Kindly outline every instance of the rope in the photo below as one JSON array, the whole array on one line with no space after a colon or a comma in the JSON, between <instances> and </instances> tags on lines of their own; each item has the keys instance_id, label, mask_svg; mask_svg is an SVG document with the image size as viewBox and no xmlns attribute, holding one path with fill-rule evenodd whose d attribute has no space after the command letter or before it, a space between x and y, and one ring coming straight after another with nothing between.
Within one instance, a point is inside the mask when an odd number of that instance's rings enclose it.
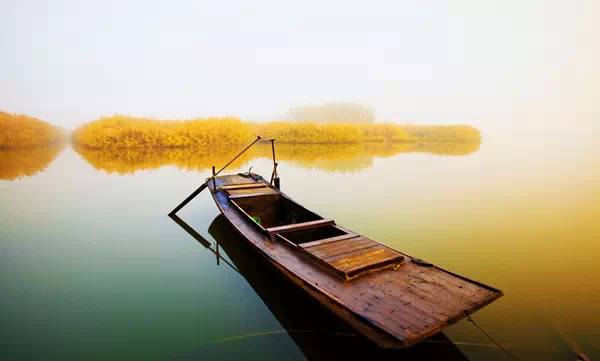
<instances>
[{"instance_id":1,"label":"rope","mask_svg":"<svg viewBox=\"0 0 600 361\"><path fill-rule=\"evenodd\" d=\"M471 322L478 330L492 342L497 345L497 347L513 360L518 361L520 360L517 357L512 354L497 341L481 328L469 314L466 319Z\"/></svg>"},{"instance_id":2,"label":"rope","mask_svg":"<svg viewBox=\"0 0 600 361\"><path fill-rule=\"evenodd\" d=\"M322 331L312 330L271 330L267 331L264 331L245 334L234 336L227 337L215 340L210 343L222 343L241 340L249 338L265 336L281 334L298 334L323 333ZM350 337L355 337L355 335L351 333L337 332L331 332L331 334L339 336Z\"/></svg>"},{"instance_id":3,"label":"rope","mask_svg":"<svg viewBox=\"0 0 600 361\"><path fill-rule=\"evenodd\" d=\"M326 333L342 337L358 337L357 334L348 332L325 332L316 330L308 329L287 330L283 329L276 329L274 330L269 330L254 332L221 338L209 342L206 344L213 344L224 343L242 340L250 338L274 335L283 334L315 334ZM496 344L454 341L436 340L423 340L424 343L436 344L453 345L472 347L494 348L496 349L501 348Z\"/></svg>"},{"instance_id":4,"label":"rope","mask_svg":"<svg viewBox=\"0 0 600 361\"><path fill-rule=\"evenodd\" d=\"M500 348L495 344L487 343L467 342L455 341L433 340L424 340L423 343L438 344L463 346L470 347L491 348L496 349Z\"/></svg>"}]
</instances>

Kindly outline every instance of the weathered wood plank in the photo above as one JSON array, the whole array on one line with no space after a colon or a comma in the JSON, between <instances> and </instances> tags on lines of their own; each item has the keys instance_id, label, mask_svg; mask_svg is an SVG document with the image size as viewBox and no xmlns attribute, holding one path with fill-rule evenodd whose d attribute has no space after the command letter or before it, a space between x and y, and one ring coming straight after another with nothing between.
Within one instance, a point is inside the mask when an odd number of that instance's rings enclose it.
<instances>
[{"instance_id":1,"label":"weathered wood plank","mask_svg":"<svg viewBox=\"0 0 600 361\"><path fill-rule=\"evenodd\" d=\"M355 272L361 269L373 266L379 263L383 263L395 259L402 258L396 253L380 246L376 245L371 247L362 249L326 259L324 259L334 267L348 273Z\"/></svg>"},{"instance_id":2,"label":"weathered wood plank","mask_svg":"<svg viewBox=\"0 0 600 361\"><path fill-rule=\"evenodd\" d=\"M403 262L404 259L403 256L397 254L386 250L383 254L379 254L375 257L368 260L364 260L345 270L348 277L353 277L360 274L361 272L369 270L381 269L390 266L398 265Z\"/></svg>"},{"instance_id":3,"label":"weathered wood plank","mask_svg":"<svg viewBox=\"0 0 600 361\"><path fill-rule=\"evenodd\" d=\"M353 263L360 262L362 259L375 256L378 254L382 254L387 250L380 245L372 242L368 248L363 248L349 251L342 254L334 255L329 257L325 257L324 260L332 264L343 263L347 263L351 262Z\"/></svg>"},{"instance_id":4,"label":"weathered wood plank","mask_svg":"<svg viewBox=\"0 0 600 361\"><path fill-rule=\"evenodd\" d=\"M247 185L264 184L264 182L257 181L251 178L244 177L237 175L227 175L223 176L218 176L213 179L217 189L230 186L237 185ZM212 178L208 178L209 182L211 186L213 185Z\"/></svg>"},{"instance_id":5,"label":"weathered wood plank","mask_svg":"<svg viewBox=\"0 0 600 361\"><path fill-rule=\"evenodd\" d=\"M335 242L342 240L359 237L359 235L354 233L349 233L343 235L331 237L313 241L311 242L306 242L299 245L301 247L306 249L312 247L324 244Z\"/></svg>"},{"instance_id":6,"label":"weathered wood plank","mask_svg":"<svg viewBox=\"0 0 600 361\"><path fill-rule=\"evenodd\" d=\"M221 176L216 178L224 180L222 184L226 186L235 185L242 185L258 183L249 177L245 177L238 175L230 175L226 176Z\"/></svg>"},{"instance_id":7,"label":"weathered wood plank","mask_svg":"<svg viewBox=\"0 0 600 361\"><path fill-rule=\"evenodd\" d=\"M344 239L335 242L331 242L317 245L310 247L303 247L304 250L319 258L325 258L339 255L344 253L379 245L372 240L359 236L354 238Z\"/></svg>"},{"instance_id":8,"label":"weathered wood plank","mask_svg":"<svg viewBox=\"0 0 600 361\"><path fill-rule=\"evenodd\" d=\"M238 184L225 185L220 188L228 191L233 190L237 190L253 188L264 188L268 187L268 185L263 183L253 182L252 183Z\"/></svg>"},{"instance_id":9,"label":"weathered wood plank","mask_svg":"<svg viewBox=\"0 0 600 361\"><path fill-rule=\"evenodd\" d=\"M248 194L238 194L230 195L229 198L234 199L239 199L256 197L269 196L278 196L278 192L273 192L269 191L267 192L260 192Z\"/></svg>"},{"instance_id":10,"label":"weathered wood plank","mask_svg":"<svg viewBox=\"0 0 600 361\"><path fill-rule=\"evenodd\" d=\"M368 272L372 272L391 267L403 262L403 256L396 252L381 245L374 241L361 236L358 237L314 246L303 249L332 272L345 280L349 280L362 275Z\"/></svg>"},{"instance_id":11,"label":"weathered wood plank","mask_svg":"<svg viewBox=\"0 0 600 361\"><path fill-rule=\"evenodd\" d=\"M277 191L271 188L265 187L260 187L258 188L237 189L229 190L225 191L231 196L229 197L234 199L242 197L249 197L260 196L264 195L277 194Z\"/></svg>"},{"instance_id":12,"label":"weathered wood plank","mask_svg":"<svg viewBox=\"0 0 600 361\"><path fill-rule=\"evenodd\" d=\"M267 228L267 231L271 234L283 233L288 232L299 230L332 225L335 223L333 220L323 219L319 219L319 220L304 222L285 225Z\"/></svg>"}]
</instances>

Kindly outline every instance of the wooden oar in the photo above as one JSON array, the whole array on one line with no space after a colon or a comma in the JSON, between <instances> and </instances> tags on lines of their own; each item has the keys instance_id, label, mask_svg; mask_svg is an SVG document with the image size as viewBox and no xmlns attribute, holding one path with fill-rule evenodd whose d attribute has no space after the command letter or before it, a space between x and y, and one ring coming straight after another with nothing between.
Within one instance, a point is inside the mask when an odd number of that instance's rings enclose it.
<instances>
[{"instance_id":1,"label":"wooden oar","mask_svg":"<svg viewBox=\"0 0 600 361\"><path fill-rule=\"evenodd\" d=\"M206 181L174 209L169 213L170 216L176 213L194 198L207 187L209 181ZM214 180L216 176L220 173L232 163L246 151L262 139L260 136L257 136L255 140L247 146L233 158L224 166L217 172L215 172L215 168L213 165L213 174L212 179ZM272 151L274 152L274 147Z\"/></svg>"},{"instance_id":2,"label":"wooden oar","mask_svg":"<svg viewBox=\"0 0 600 361\"><path fill-rule=\"evenodd\" d=\"M182 202L168 214L171 216L174 215L182 208L187 204L207 187L207 182L205 182L197 189L192 193Z\"/></svg>"}]
</instances>

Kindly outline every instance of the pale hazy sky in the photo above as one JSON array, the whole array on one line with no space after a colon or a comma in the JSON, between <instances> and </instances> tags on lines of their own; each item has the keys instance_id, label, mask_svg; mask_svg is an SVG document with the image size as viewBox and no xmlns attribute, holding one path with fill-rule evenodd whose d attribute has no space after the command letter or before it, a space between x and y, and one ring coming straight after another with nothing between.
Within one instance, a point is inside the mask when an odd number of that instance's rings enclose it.
<instances>
[{"instance_id":1,"label":"pale hazy sky","mask_svg":"<svg viewBox=\"0 0 600 361\"><path fill-rule=\"evenodd\" d=\"M0 110L29 114L69 128L100 116L117 113L168 118L232 115L253 119L273 119L281 116L292 106L333 101L355 101L373 106L380 121L443 123L456 122L483 125L494 122L510 122L514 113L541 119L547 114L578 114L587 122L599 113L600 9L595 0L585 1L398 1L187 1L55 1L3 0L0 4Z\"/></svg>"}]
</instances>

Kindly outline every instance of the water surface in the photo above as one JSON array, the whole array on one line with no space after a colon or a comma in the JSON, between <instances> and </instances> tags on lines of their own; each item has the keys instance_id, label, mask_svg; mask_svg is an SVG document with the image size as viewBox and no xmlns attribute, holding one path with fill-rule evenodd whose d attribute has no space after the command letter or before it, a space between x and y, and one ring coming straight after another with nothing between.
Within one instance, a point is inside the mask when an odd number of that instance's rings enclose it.
<instances>
[{"instance_id":1,"label":"water surface","mask_svg":"<svg viewBox=\"0 0 600 361\"><path fill-rule=\"evenodd\" d=\"M7 360L147 359L152 360L217 359L305 360L331 359L349 347L348 357L376 352L281 279L248 250L220 217L209 195L204 192L178 214L185 224L170 219L166 214L207 176L210 165L222 165L236 149L192 154L177 150L161 151L95 152L67 147L47 155L0 155L0 218L0 357ZM581 349L593 360L600 355L600 167L588 144L578 147L535 145L498 134L480 145L358 146L281 146L278 152L283 191L319 213L390 246L503 290L506 296L473 315L478 324L517 357L524 360L574 360L574 350ZM403 359L505 360L509 358L465 320L446 329L443 335L407 352L391 355ZM231 171L252 170L269 175L269 149L258 149L235 164Z\"/></svg>"}]
</instances>

